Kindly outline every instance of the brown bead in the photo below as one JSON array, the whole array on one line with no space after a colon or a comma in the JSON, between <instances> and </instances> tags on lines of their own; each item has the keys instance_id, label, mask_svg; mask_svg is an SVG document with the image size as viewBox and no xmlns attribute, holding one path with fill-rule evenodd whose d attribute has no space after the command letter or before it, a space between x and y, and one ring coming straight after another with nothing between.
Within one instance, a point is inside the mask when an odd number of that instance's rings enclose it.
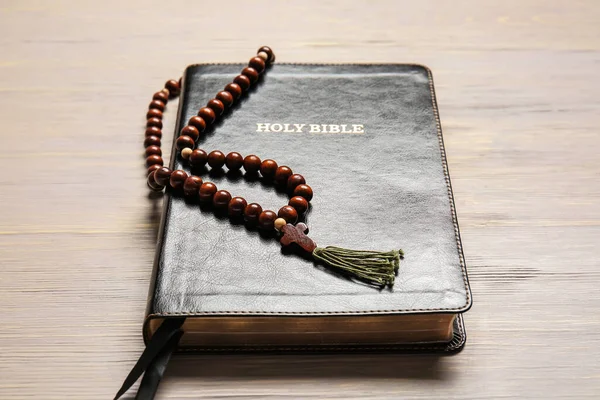
<instances>
[{"instance_id":1,"label":"brown bead","mask_svg":"<svg viewBox=\"0 0 600 400\"><path fill-rule=\"evenodd\" d=\"M198 112L198 116L204 119L205 122L210 125L211 124L216 120L216 115L214 111L210 108L206 107L202 107Z\"/></svg>"},{"instance_id":2,"label":"brown bead","mask_svg":"<svg viewBox=\"0 0 600 400\"><path fill-rule=\"evenodd\" d=\"M184 183L183 188L184 195L190 197L194 197L198 196L199 189L203 182L202 178L192 175L186 179Z\"/></svg>"},{"instance_id":3,"label":"brown bead","mask_svg":"<svg viewBox=\"0 0 600 400\"><path fill-rule=\"evenodd\" d=\"M206 127L206 123L203 118L202 118L198 116L194 116L189 119L188 124L189 126L193 126L197 129L199 133L204 131Z\"/></svg>"},{"instance_id":4,"label":"brown bead","mask_svg":"<svg viewBox=\"0 0 600 400\"><path fill-rule=\"evenodd\" d=\"M276 171L278 167L278 165L275 161L271 159L267 159L262 162L260 167L260 171L263 177L267 178L268 179L273 179L275 176Z\"/></svg>"},{"instance_id":5,"label":"brown bead","mask_svg":"<svg viewBox=\"0 0 600 400\"><path fill-rule=\"evenodd\" d=\"M294 189L299 185L304 184L306 183L305 179L302 175L298 174L293 174L288 178L287 183L287 189L289 193L293 193Z\"/></svg>"},{"instance_id":6,"label":"brown bead","mask_svg":"<svg viewBox=\"0 0 600 400\"><path fill-rule=\"evenodd\" d=\"M256 82L257 81L259 77L259 73L255 69L250 67L247 67L242 70L241 74L245 76L249 79L252 84Z\"/></svg>"},{"instance_id":7,"label":"brown bead","mask_svg":"<svg viewBox=\"0 0 600 400\"><path fill-rule=\"evenodd\" d=\"M217 99L222 102L223 105L227 108L231 106L233 104L234 100L233 96L230 92L226 91L221 91L216 95L216 99Z\"/></svg>"},{"instance_id":8,"label":"brown bead","mask_svg":"<svg viewBox=\"0 0 600 400\"><path fill-rule=\"evenodd\" d=\"M289 204L291 206L299 213L297 214L304 214L308 209L308 205L309 207L308 201L303 197L299 196L295 196L290 199Z\"/></svg>"},{"instance_id":9,"label":"brown bead","mask_svg":"<svg viewBox=\"0 0 600 400\"><path fill-rule=\"evenodd\" d=\"M162 119L163 117L163 112L158 109L153 108L148 110L147 115L146 114L147 119L154 118Z\"/></svg>"},{"instance_id":10,"label":"brown bead","mask_svg":"<svg viewBox=\"0 0 600 400\"><path fill-rule=\"evenodd\" d=\"M184 149L185 148L189 148L193 149L195 146L195 142L191 137L184 135L183 136L179 136L176 141L176 148L180 151Z\"/></svg>"},{"instance_id":11,"label":"brown bead","mask_svg":"<svg viewBox=\"0 0 600 400\"><path fill-rule=\"evenodd\" d=\"M285 166L281 166L277 168L274 179L277 185L283 185L287 184L288 179L293 173L291 169L289 167Z\"/></svg>"},{"instance_id":12,"label":"brown bead","mask_svg":"<svg viewBox=\"0 0 600 400\"><path fill-rule=\"evenodd\" d=\"M228 205L232 198L231 194L227 191L225 190L221 190L216 192L213 198L213 205L216 209L220 211L225 211L223 210L227 209Z\"/></svg>"},{"instance_id":13,"label":"brown bead","mask_svg":"<svg viewBox=\"0 0 600 400\"><path fill-rule=\"evenodd\" d=\"M144 141L144 145L145 147L154 146L159 146L160 148L161 142L161 141L159 137L155 136L147 136Z\"/></svg>"},{"instance_id":14,"label":"brown bead","mask_svg":"<svg viewBox=\"0 0 600 400\"><path fill-rule=\"evenodd\" d=\"M224 89L224 90L230 93L234 99L235 100L237 100L241 95L243 91L243 90L239 84L235 83L229 83Z\"/></svg>"},{"instance_id":15,"label":"brown bead","mask_svg":"<svg viewBox=\"0 0 600 400\"><path fill-rule=\"evenodd\" d=\"M286 206L281 207L278 213L278 217L285 219L287 223L295 224L297 222L298 218L298 214L296 210L296 209L291 206L288 205Z\"/></svg>"},{"instance_id":16,"label":"brown bead","mask_svg":"<svg viewBox=\"0 0 600 400\"><path fill-rule=\"evenodd\" d=\"M156 92L153 96L153 100L158 100L164 102L165 104L167 103L169 98L168 96L168 92L163 90Z\"/></svg>"},{"instance_id":17,"label":"brown bead","mask_svg":"<svg viewBox=\"0 0 600 400\"><path fill-rule=\"evenodd\" d=\"M274 53L271 48L267 46L262 46L264 47L259 48L257 52L257 53L261 52L265 52L268 56L268 58L267 62L270 63L274 62L275 61L275 57Z\"/></svg>"},{"instance_id":18,"label":"brown bead","mask_svg":"<svg viewBox=\"0 0 600 400\"><path fill-rule=\"evenodd\" d=\"M165 187L160 185L155 181L154 174L149 174L147 178L147 184L150 189L154 191L162 191L164 188Z\"/></svg>"},{"instance_id":19,"label":"brown bead","mask_svg":"<svg viewBox=\"0 0 600 400\"><path fill-rule=\"evenodd\" d=\"M206 164L208 160L208 156L206 152L204 150L198 149L194 149L189 158L189 161L192 167L202 167Z\"/></svg>"},{"instance_id":20,"label":"brown bead","mask_svg":"<svg viewBox=\"0 0 600 400\"><path fill-rule=\"evenodd\" d=\"M216 150L212 151L208 154L208 163L211 167L212 168L222 168L224 165L226 160L225 155L221 151Z\"/></svg>"},{"instance_id":21,"label":"brown bead","mask_svg":"<svg viewBox=\"0 0 600 400\"><path fill-rule=\"evenodd\" d=\"M266 66L264 61L259 57L252 57L249 62L249 66L258 72L259 74L263 72Z\"/></svg>"},{"instance_id":22,"label":"brown bead","mask_svg":"<svg viewBox=\"0 0 600 400\"><path fill-rule=\"evenodd\" d=\"M250 87L251 86L251 82L249 78L247 76L243 75L239 75L234 78L234 83L238 84L242 89L243 91L247 91Z\"/></svg>"},{"instance_id":23,"label":"brown bead","mask_svg":"<svg viewBox=\"0 0 600 400\"><path fill-rule=\"evenodd\" d=\"M274 228L274 222L277 217L276 213L270 210L265 210L260 213L258 220L259 227L264 230L273 230Z\"/></svg>"},{"instance_id":24,"label":"brown bead","mask_svg":"<svg viewBox=\"0 0 600 400\"><path fill-rule=\"evenodd\" d=\"M205 182L200 186L199 193L199 198L200 202L207 204L212 202L214 196L217 191L217 187L214 183L210 182Z\"/></svg>"},{"instance_id":25,"label":"brown bead","mask_svg":"<svg viewBox=\"0 0 600 400\"><path fill-rule=\"evenodd\" d=\"M156 171L157 170L161 168L161 165L159 164L155 164L148 167L147 171L147 175L149 175Z\"/></svg>"},{"instance_id":26,"label":"brown bead","mask_svg":"<svg viewBox=\"0 0 600 400\"><path fill-rule=\"evenodd\" d=\"M240 217L242 216L247 205L247 201L244 198L240 197L235 197L230 200L230 201L228 205L228 213L230 217Z\"/></svg>"},{"instance_id":27,"label":"brown bead","mask_svg":"<svg viewBox=\"0 0 600 400\"><path fill-rule=\"evenodd\" d=\"M162 136L162 131L160 128L152 126L153 127L150 127L146 128L145 135L146 137L151 136L155 136L161 138Z\"/></svg>"},{"instance_id":28,"label":"brown bead","mask_svg":"<svg viewBox=\"0 0 600 400\"><path fill-rule=\"evenodd\" d=\"M181 189L183 186L185 181L188 177L188 175L185 171L181 170L176 170L171 173L171 174L169 182L171 187L174 189Z\"/></svg>"},{"instance_id":29,"label":"brown bead","mask_svg":"<svg viewBox=\"0 0 600 400\"><path fill-rule=\"evenodd\" d=\"M255 155L249 155L245 157L243 162L243 166L246 172L251 173L255 173L259 171L261 165L261 161L260 158Z\"/></svg>"},{"instance_id":30,"label":"brown bead","mask_svg":"<svg viewBox=\"0 0 600 400\"><path fill-rule=\"evenodd\" d=\"M223 103L219 100L215 99L208 100L207 107L213 110L216 115L216 116L220 116L224 111L225 107Z\"/></svg>"},{"instance_id":31,"label":"brown bead","mask_svg":"<svg viewBox=\"0 0 600 400\"><path fill-rule=\"evenodd\" d=\"M228 169L233 171L238 170L242 167L244 159L242 155L236 152L231 152L226 156L225 165L226 165Z\"/></svg>"},{"instance_id":32,"label":"brown bead","mask_svg":"<svg viewBox=\"0 0 600 400\"><path fill-rule=\"evenodd\" d=\"M160 129L163 127L162 120L158 118L148 118L147 121L146 127L156 127Z\"/></svg>"},{"instance_id":33,"label":"brown bead","mask_svg":"<svg viewBox=\"0 0 600 400\"><path fill-rule=\"evenodd\" d=\"M179 82L176 80L170 80L166 82L164 87L169 91L169 97L172 98L177 97L180 93L180 87L181 89Z\"/></svg>"},{"instance_id":34,"label":"brown bead","mask_svg":"<svg viewBox=\"0 0 600 400\"><path fill-rule=\"evenodd\" d=\"M154 174L155 181L160 185L165 186L169 183L172 171L167 167L161 167L155 171Z\"/></svg>"},{"instance_id":35,"label":"brown bead","mask_svg":"<svg viewBox=\"0 0 600 400\"><path fill-rule=\"evenodd\" d=\"M165 107L165 103L159 100L152 100L149 105L149 109L157 109L161 111L161 112L164 111Z\"/></svg>"},{"instance_id":36,"label":"brown bead","mask_svg":"<svg viewBox=\"0 0 600 400\"><path fill-rule=\"evenodd\" d=\"M311 201L313 197L313 193L312 189L309 185L303 184L297 186L294 190L293 195L296 196L300 196L304 198L308 201L310 202Z\"/></svg>"},{"instance_id":37,"label":"brown bead","mask_svg":"<svg viewBox=\"0 0 600 400\"><path fill-rule=\"evenodd\" d=\"M145 152L146 157L153 155L155 155L162 156L162 152L160 147L155 145L150 146L146 147Z\"/></svg>"},{"instance_id":38,"label":"brown bead","mask_svg":"<svg viewBox=\"0 0 600 400\"><path fill-rule=\"evenodd\" d=\"M259 216L262 212L262 208L259 204L255 203L250 203L245 207L244 212L244 220L248 223L252 225L256 224L258 222Z\"/></svg>"},{"instance_id":39,"label":"brown bead","mask_svg":"<svg viewBox=\"0 0 600 400\"><path fill-rule=\"evenodd\" d=\"M189 125L187 125L181 130L180 135L185 135L190 137L195 141L199 139L200 133L196 127Z\"/></svg>"}]
</instances>

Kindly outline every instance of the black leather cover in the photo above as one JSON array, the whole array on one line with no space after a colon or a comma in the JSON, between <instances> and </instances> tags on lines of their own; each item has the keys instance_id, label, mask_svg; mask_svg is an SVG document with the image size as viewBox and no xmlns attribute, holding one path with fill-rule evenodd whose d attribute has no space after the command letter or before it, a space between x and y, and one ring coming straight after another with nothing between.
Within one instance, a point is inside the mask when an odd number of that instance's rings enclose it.
<instances>
[{"instance_id":1,"label":"black leather cover","mask_svg":"<svg viewBox=\"0 0 600 400\"><path fill-rule=\"evenodd\" d=\"M220 315L346 315L424 313L462 313L470 307L471 301L430 70L420 65L331 65L277 64L268 70L259 83L200 140L199 147L206 150L237 151L243 155L256 154L262 159L271 158L303 175L315 193L306 221L310 229L310 237L321 246L332 245L356 249L387 250L402 248L405 254L393 289L380 290L348 280L301 257L284 252L276 239L264 237L242 225L235 225L177 197L167 195L160 231L148 312L149 317ZM186 69L176 132L242 69L242 64L191 65ZM240 176L204 174L202 179L214 181L218 187L275 211L287 203L287 196L258 181L250 181ZM364 125L364 133L309 133L309 124ZM257 132L257 124L306 124L301 133ZM457 318L454 343L464 342L462 320ZM190 170L178 157L170 163L172 168Z\"/></svg>"}]
</instances>

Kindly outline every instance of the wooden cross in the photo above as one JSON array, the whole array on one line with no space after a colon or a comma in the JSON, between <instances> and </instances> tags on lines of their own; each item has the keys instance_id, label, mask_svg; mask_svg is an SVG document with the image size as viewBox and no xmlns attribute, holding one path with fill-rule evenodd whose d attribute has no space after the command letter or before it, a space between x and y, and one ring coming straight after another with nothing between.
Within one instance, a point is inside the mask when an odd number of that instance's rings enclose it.
<instances>
[{"instance_id":1,"label":"wooden cross","mask_svg":"<svg viewBox=\"0 0 600 400\"><path fill-rule=\"evenodd\" d=\"M280 240L280 243L285 246L295 243L307 252L312 253L317 246L315 242L306 235L308 228L306 224L302 223L299 223L295 226L291 224L286 224L282 229L283 235Z\"/></svg>"}]
</instances>

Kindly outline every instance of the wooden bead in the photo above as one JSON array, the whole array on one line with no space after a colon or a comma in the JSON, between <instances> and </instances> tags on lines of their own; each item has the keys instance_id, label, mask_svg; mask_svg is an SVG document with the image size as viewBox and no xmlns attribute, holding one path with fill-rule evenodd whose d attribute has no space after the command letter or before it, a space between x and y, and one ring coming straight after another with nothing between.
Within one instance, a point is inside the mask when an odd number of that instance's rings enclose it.
<instances>
[{"instance_id":1,"label":"wooden bead","mask_svg":"<svg viewBox=\"0 0 600 400\"><path fill-rule=\"evenodd\" d=\"M260 171L262 175L262 176L268 179L273 179L275 176L276 171L278 167L278 163L271 159L268 159L261 162Z\"/></svg>"},{"instance_id":2,"label":"wooden bead","mask_svg":"<svg viewBox=\"0 0 600 400\"><path fill-rule=\"evenodd\" d=\"M257 57L261 58L263 61L267 62L269 57L267 53L260 51L257 53Z\"/></svg>"},{"instance_id":3,"label":"wooden bead","mask_svg":"<svg viewBox=\"0 0 600 400\"><path fill-rule=\"evenodd\" d=\"M160 147L155 145L150 146L146 147L145 152L146 157L153 155L155 155L162 156L162 152Z\"/></svg>"},{"instance_id":4,"label":"wooden bead","mask_svg":"<svg viewBox=\"0 0 600 400\"><path fill-rule=\"evenodd\" d=\"M270 210L265 210L260 213L258 220L258 224L261 229L266 230L273 230L274 228L274 222L277 217L276 213Z\"/></svg>"},{"instance_id":5,"label":"wooden bead","mask_svg":"<svg viewBox=\"0 0 600 400\"><path fill-rule=\"evenodd\" d=\"M217 99L222 102L225 107L228 108L232 105L233 105L234 100L233 96L230 92L226 91L221 91L216 95L216 99Z\"/></svg>"},{"instance_id":6,"label":"wooden bead","mask_svg":"<svg viewBox=\"0 0 600 400\"><path fill-rule=\"evenodd\" d=\"M186 179L188 178L188 174L185 171L181 170L176 170L171 173L171 174L169 182L172 188L177 190L182 188Z\"/></svg>"},{"instance_id":7,"label":"wooden bead","mask_svg":"<svg viewBox=\"0 0 600 400\"><path fill-rule=\"evenodd\" d=\"M244 219L247 223L251 225L255 225L258 222L259 216L262 212L262 208L259 204L255 203L250 203L245 207L244 212Z\"/></svg>"},{"instance_id":8,"label":"wooden bead","mask_svg":"<svg viewBox=\"0 0 600 400\"><path fill-rule=\"evenodd\" d=\"M223 103L220 100L216 99L212 99L208 101L207 106L209 108L213 110L216 115L216 116L220 116L224 111L225 107Z\"/></svg>"},{"instance_id":9,"label":"wooden bead","mask_svg":"<svg viewBox=\"0 0 600 400\"><path fill-rule=\"evenodd\" d=\"M226 156L225 163L225 164L229 170L235 171L240 169L243 165L244 159L242 155L236 152L231 152Z\"/></svg>"},{"instance_id":10,"label":"wooden bead","mask_svg":"<svg viewBox=\"0 0 600 400\"><path fill-rule=\"evenodd\" d=\"M176 80L170 80L166 82L164 87L169 91L169 97L172 98L177 97L180 93L180 85L178 81Z\"/></svg>"},{"instance_id":11,"label":"wooden bead","mask_svg":"<svg viewBox=\"0 0 600 400\"><path fill-rule=\"evenodd\" d=\"M230 83L223 89L226 91L230 93L234 99L235 100L237 100L242 94L243 90L241 86L236 83Z\"/></svg>"},{"instance_id":12,"label":"wooden bead","mask_svg":"<svg viewBox=\"0 0 600 400\"><path fill-rule=\"evenodd\" d=\"M288 179L293 173L291 169L289 167L285 166L281 166L277 168L274 179L276 184L279 185L283 185L287 184Z\"/></svg>"},{"instance_id":13,"label":"wooden bead","mask_svg":"<svg viewBox=\"0 0 600 400\"><path fill-rule=\"evenodd\" d=\"M313 197L313 193L312 189L309 185L303 184L297 186L294 190L293 195L296 196L300 196L304 198L308 201L310 202L311 201Z\"/></svg>"},{"instance_id":14,"label":"wooden bead","mask_svg":"<svg viewBox=\"0 0 600 400\"><path fill-rule=\"evenodd\" d=\"M160 129L163 127L162 120L158 118L151 118L147 119L146 127L156 127Z\"/></svg>"},{"instance_id":15,"label":"wooden bead","mask_svg":"<svg viewBox=\"0 0 600 400\"><path fill-rule=\"evenodd\" d=\"M196 127L195 128L199 131L197 132L202 132L204 131L206 127L206 123L202 117L196 116L194 116L189 119L188 124L190 126Z\"/></svg>"},{"instance_id":16,"label":"wooden bead","mask_svg":"<svg viewBox=\"0 0 600 400\"><path fill-rule=\"evenodd\" d=\"M169 183L172 171L167 167L161 167L155 171L154 174L155 181L160 185L165 186Z\"/></svg>"},{"instance_id":17,"label":"wooden bead","mask_svg":"<svg viewBox=\"0 0 600 400\"><path fill-rule=\"evenodd\" d=\"M194 141L198 140L200 136L200 132L199 131L196 127L191 125L188 125L181 129L180 135L185 135L191 137Z\"/></svg>"},{"instance_id":18,"label":"wooden bead","mask_svg":"<svg viewBox=\"0 0 600 400\"><path fill-rule=\"evenodd\" d=\"M195 141L190 137L186 135L182 135L184 136L179 136L176 141L176 148L180 151L185 148L194 148L195 146Z\"/></svg>"},{"instance_id":19,"label":"wooden bead","mask_svg":"<svg viewBox=\"0 0 600 400\"><path fill-rule=\"evenodd\" d=\"M247 67L242 70L241 74L249 79L252 84L256 82L257 81L259 77L259 73L255 69L250 67Z\"/></svg>"},{"instance_id":20,"label":"wooden bead","mask_svg":"<svg viewBox=\"0 0 600 400\"><path fill-rule=\"evenodd\" d=\"M225 155L221 151L216 150L212 151L208 154L208 163L211 167L212 168L222 168L224 165L226 160Z\"/></svg>"},{"instance_id":21,"label":"wooden bead","mask_svg":"<svg viewBox=\"0 0 600 400\"><path fill-rule=\"evenodd\" d=\"M159 127L153 126L146 128L145 135L146 137L151 136L155 136L159 138L163 137L162 136L162 131Z\"/></svg>"},{"instance_id":22,"label":"wooden bead","mask_svg":"<svg viewBox=\"0 0 600 400\"><path fill-rule=\"evenodd\" d=\"M271 63L275 61L275 57L274 53L270 47L266 46L262 46L262 47L258 49L257 53L263 52L267 54L268 56L267 63Z\"/></svg>"},{"instance_id":23,"label":"wooden bead","mask_svg":"<svg viewBox=\"0 0 600 400\"><path fill-rule=\"evenodd\" d=\"M210 108L206 107L202 107L198 112L198 116L204 119L205 123L210 125L211 124L216 120L216 115L214 111Z\"/></svg>"},{"instance_id":24,"label":"wooden bead","mask_svg":"<svg viewBox=\"0 0 600 400\"><path fill-rule=\"evenodd\" d=\"M304 197L300 196L295 196L290 199L290 200L288 204L294 208L300 215L305 213L308 209L309 204L308 203L308 202Z\"/></svg>"},{"instance_id":25,"label":"wooden bead","mask_svg":"<svg viewBox=\"0 0 600 400\"><path fill-rule=\"evenodd\" d=\"M208 156L206 152L204 150L198 149L194 149L189 157L189 161L192 167L202 167L206 164L208 160Z\"/></svg>"},{"instance_id":26,"label":"wooden bead","mask_svg":"<svg viewBox=\"0 0 600 400\"><path fill-rule=\"evenodd\" d=\"M147 136L144 141L144 145L145 147L154 146L159 146L161 145L161 141L159 137L155 136Z\"/></svg>"},{"instance_id":27,"label":"wooden bead","mask_svg":"<svg viewBox=\"0 0 600 400\"><path fill-rule=\"evenodd\" d=\"M159 164L155 164L147 168L147 175L149 175L153 173L157 170L161 168L161 165Z\"/></svg>"},{"instance_id":28,"label":"wooden bead","mask_svg":"<svg viewBox=\"0 0 600 400\"><path fill-rule=\"evenodd\" d=\"M243 162L243 166L246 172L251 173L255 173L259 171L261 165L261 161L260 158L255 155L249 155L245 157Z\"/></svg>"},{"instance_id":29,"label":"wooden bead","mask_svg":"<svg viewBox=\"0 0 600 400\"><path fill-rule=\"evenodd\" d=\"M274 228L279 231L287 224L287 221L285 219L281 218L277 218L274 222Z\"/></svg>"},{"instance_id":30,"label":"wooden bead","mask_svg":"<svg viewBox=\"0 0 600 400\"><path fill-rule=\"evenodd\" d=\"M150 102L149 109L157 109L161 111L161 112L164 111L165 107L165 103L159 100L153 100Z\"/></svg>"},{"instance_id":31,"label":"wooden bead","mask_svg":"<svg viewBox=\"0 0 600 400\"><path fill-rule=\"evenodd\" d=\"M239 75L234 78L234 83L238 84L242 89L243 91L247 91L250 87L251 86L251 82L249 78L247 76L243 75Z\"/></svg>"},{"instance_id":32,"label":"wooden bead","mask_svg":"<svg viewBox=\"0 0 600 400\"><path fill-rule=\"evenodd\" d=\"M214 183L210 182L205 182L200 186L199 193L199 201L202 203L207 204L212 203L213 198L215 194L217 191L217 187Z\"/></svg>"},{"instance_id":33,"label":"wooden bead","mask_svg":"<svg viewBox=\"0 0 600 400\"><path fill-rule=\"evenodd\" d=\"M182 158L188 160L191 155L193 151L192 148L184 148L181 150L181 154Z\"/></svg>"},{"instance_id":34,"label":"wooden bead","mask_svg":"<svg viewBox=\"0 0 600 400\"><path fill-rule=\"evenodd\" d=\"M146 114L147 119L154 118L162 119L163 117L163 112L158 109L153 108L148 110L147 115Z\"/></svg>"},{"instance_id":35,"label":"wooden bead","mask_svg":"<svg viewBox=\"0 0 600 400\"><path fill-rule=\"evenodd\" d=\"M280 208L278 212L278 217L285 219L287 223L295 224L297 222L298 218L298 214L296 210L291 206L287 205Z\"/></svg>"},{"instance_id":36,"label":"wooden bead","mask_svg":"<svg viewBox=\"0 0 600 400\"><path fill-rule=\"evenodd\" d=\"M305 179L302 175L298 174L293 174L288 178L287 183L287 189L289 193L293 193L294 189L299 185L304 184L306 183Z\"/></svg>"},{"instance_id":37,"label":"wooden bead","mask_svg":"<svg viewBox=\"0 0 600 400\"><path fill-rule=\"evenodd\" d=\"M233 197L230 201L228 205L228 212L229 216L234 218L236 217L240 217L242 216L247 205L247 203L245 199L241 197Z\"/></svg>"},{"instance_id":38,"label":"wooden bead","mask_svg":"<svg viewBox=\"0 0 600 400\"><path fill-rule=\"evenodd\" d=\"M217 211L223 211L227 209L228 205L232 198L231 194L228 191L224 190L220 190L215 193L215 194L213 198L213 205Z\"/></svg>"},{"instance_id":39,"label":"wooden bead","mask_svg":"<svg viewBox=\"0 0 600 400\"><path fill-rule=\"evenodd\" d=\"M257 56L250 59L249 63L249 67L250 67L257 71L259 74L263 72L266 66L265 62L262 58Z\"/></svg>"},{"instance_id":40,"label":"wooden bead","mask_svg":"<svg viewBox=\"0 0 600 400\"><path fill-rule=\"evenodd\" d=\"M203 182L202 178L192 175L185 180L183 187L184 195L190 197L196 197Z\"/></svg>"},{"instance_id":41,"label":"wooden bead","mask_svg":"<svg viewBox=\"0 0 600 400\"><path fill-rule=\"evenodd\" d=\"M154 174L150 174L147 178L147 184L150 189L154 191L162 191L164 188L164 186L162 186L156 183L154 176Z\"/></svg>"},{"instance_id":42,"label":"wooden bead","mask_svg":"<svg viewBox=\"0 0 600 400\"><path fill-rule=\"evenodd\" d=\"M146 158L146 166L149 167L152 165L157 164L161 165L161 167L164 163L162 157L158 155L151 155Z\"/></svg>"},{"instance_id":43,"label":"wooden bead","mask_svg":"<svg viewBox=\"0 0 600 400\"><path fill-rule=\"evenodd\" d=\"M168 103L169 97L168 91L161 90L161 91L154 93L152 100L158 100L164 102L166 105L167 101Z\"/></svg>"}]
</instances>

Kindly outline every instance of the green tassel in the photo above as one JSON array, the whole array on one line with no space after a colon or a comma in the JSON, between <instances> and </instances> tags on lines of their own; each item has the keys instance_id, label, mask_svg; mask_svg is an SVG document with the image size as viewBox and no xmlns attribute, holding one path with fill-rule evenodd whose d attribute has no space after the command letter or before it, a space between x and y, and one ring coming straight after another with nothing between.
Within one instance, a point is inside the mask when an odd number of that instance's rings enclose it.
<instances>
[{"instance_id":1,"label":"green tassel","mask_svg":"<svg viewBox=\"0 0 600 400\"><path fill-rule=\"evenodd\" d=\"M402 250L395 250L386 252L366 251L359 251L330 246L324 248L316 247L312 253L315 259L321 261L329 266L340 269L353 276L363 281L382 286L393 286L396 273L399 267L400 259L404 254Z\"/></svg>"}]
</instances>

